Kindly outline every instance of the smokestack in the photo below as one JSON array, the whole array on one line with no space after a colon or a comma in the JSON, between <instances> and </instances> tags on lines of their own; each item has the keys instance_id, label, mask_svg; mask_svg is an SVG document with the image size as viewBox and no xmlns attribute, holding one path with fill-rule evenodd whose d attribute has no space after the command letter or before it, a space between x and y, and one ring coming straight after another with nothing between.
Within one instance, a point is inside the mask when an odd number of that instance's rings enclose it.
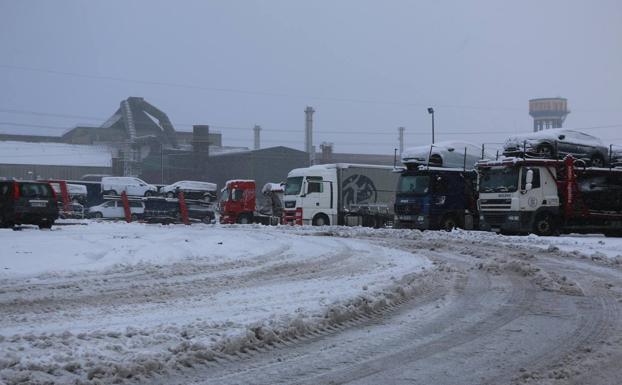
<instances>
[{"instance_id":1,"label":"smokestack","mask_svg":"<svg viewBox=\"0 0 622 385\"><path fill-rule=\"evenodd\" d=\"M321 155L321 159L320 164L325 164L332 163L332 159L333 145L332 143L324 142L320 145Z\"/></svg>"},{"instance_id":2,"label":"smokestack","mask_svg":"<svg viewBox=\"0 0 622 385\"><path fill-rule=\"evenodd\" d=\"M254 150L259 150L260 148L260 134L261 128L259 125L255 125L253 129L254 133Z\"/></svg>"},{"instance_id":3,"label":"smokestack","mask_svg":"<svg viewBox=\"0 0 622 385\"><path fill-rule=\"evenodd\" d=\"M404 127L400 127L398 128L399 138L399 153L400 155L403 153L404 145L404 133L405 129Z\"/></svg>"},{"instance_id":4,"label":"smokestack","mask_svg":"<svg viewBox=\"0 0 622 385\"><path fill-rule=\"evenodd\" d=\"M305 112L305 150L310 156L313 152L313 142L312 138L313 122L313 114L315 111L311 106L307 106L304 112Z\"/></svg>"}]
</instances>

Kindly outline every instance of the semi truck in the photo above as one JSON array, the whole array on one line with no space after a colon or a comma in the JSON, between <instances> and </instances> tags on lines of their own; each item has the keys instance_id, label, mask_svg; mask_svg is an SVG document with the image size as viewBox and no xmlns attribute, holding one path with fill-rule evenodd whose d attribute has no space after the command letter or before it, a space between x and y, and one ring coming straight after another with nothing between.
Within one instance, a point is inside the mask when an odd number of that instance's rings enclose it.
<instances>
[{"instance_id":1,"label":"semi truck","mask_svg":"<svg viewBox=\"0 0 622 385\"><path fill-rule=\"evenodd\" d=\"M262 193L265 203L257 210L256 187L256 182L253 180L231 180L226 182L225 186L221 191L221 195L219 203L220 223L225 224L232 224L237 223L241 224L258 223L268 225L276 225L281 222L282 212L282 198L283 188L280 184L272 183L265 184L262 189Z\"/></svg>"},{"instance_id":2,"label":"semi truck","mask_svg":"<svg viewBox=\"0 0 622 385\"><path fill-rule=\"evenodd\" d=\"M406 168L400 175L397 187L395 202L395 228L415 228L420 230L439 229L448 231L456 227L467 229L474 229L477 225L477 175L475 171L458 168L449 168L431 167L415 164L405 164Z\"/></svg>"},{"instance_id":3,"label":"semi truck","mask_svg":"<svg viewBox=\"0 0 622 385\"><path fill-rule=\"evenodd\" d=\"M294 169L288 173L284 194L284 206L283 223L293 225L338 225L380 227L392 224L394 213L395 190L399 174L393 167L387 166L337 163L337 164L316 165L305 168Z\"/></svg>"},{"instance_id":4,"label":"semi truck","mask_svg":"<svg viewBox=\"0 0 622 385\"><path fill-rule=\"evenodd\" d=\"M562 160L507 158L496 161L478 162L480 227L485 230L508 233L547 235L556 235L562 233L600 233L610 236L622 236L622 168L601 168L587 167L585 162L568 155Z\"/></svg>"}]
</instances>

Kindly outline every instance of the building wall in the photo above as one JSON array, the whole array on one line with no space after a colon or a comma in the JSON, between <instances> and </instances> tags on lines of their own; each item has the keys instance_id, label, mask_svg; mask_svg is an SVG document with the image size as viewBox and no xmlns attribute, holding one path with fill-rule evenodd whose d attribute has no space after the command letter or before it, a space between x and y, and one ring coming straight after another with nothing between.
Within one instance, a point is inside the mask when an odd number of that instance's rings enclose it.
<instances>
[{"instance_id":1,"label":"building wall","mask_svg":"<svg viewBox=\"0 0 622 385\"><path fill-rule=\"evenodd\" d=\"M256 181L258 194L265 183L272 182L278 183L285 180L289 171L295 168L306 167L309 165L308 156L305 152L285 147L274 147L260 150L214 156L209 158L204 168L205 180L217 183L219 188L224 187L226 181L234 179L252 179Z\"/></svg>"},{"instance_id":2,"label":"building wall","mask_svg":"<svg viewBox=\"0 0 622 385\"><path fill-rule=\"evenodd\" d=\"M59 179L74 180L79 179L86 174L112 174L112 167L74 166L61 166L39 165L22 165L0 164L0 177L22 179L28 180L37 179Z\"/></svg>"}]
</instances>

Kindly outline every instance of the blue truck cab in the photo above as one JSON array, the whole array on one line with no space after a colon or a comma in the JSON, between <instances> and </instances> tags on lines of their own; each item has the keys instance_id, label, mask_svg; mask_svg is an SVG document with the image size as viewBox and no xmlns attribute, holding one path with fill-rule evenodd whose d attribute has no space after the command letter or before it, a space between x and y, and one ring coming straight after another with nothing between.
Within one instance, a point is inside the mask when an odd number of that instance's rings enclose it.
<instances>
[{"instance_id":1,"label":"blue truck cab","mask_svg":"<svg viewBox=\"0 0 622 385\"><path fill-rule=\"evenodd\" d=\"M418 165L406 165L407 167L400 175L396 191L394 228L413 228L423 230L450 230L456 227L467 229L477 228L477 181L477 175L475 171L471 170L422 166Z\"/></svg>"}]
</instances>

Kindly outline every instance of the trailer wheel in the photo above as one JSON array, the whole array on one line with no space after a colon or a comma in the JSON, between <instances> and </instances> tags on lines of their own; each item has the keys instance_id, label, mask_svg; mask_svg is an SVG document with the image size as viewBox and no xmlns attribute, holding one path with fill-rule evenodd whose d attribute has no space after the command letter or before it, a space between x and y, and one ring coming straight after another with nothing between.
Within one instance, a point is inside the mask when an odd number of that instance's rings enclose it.
<instances>
[{"instance_id":1,"label":"trailer wheel","mask_svg":"<svg viewBox=\"0 0 622 385\"><path fill-rule=\"evenodd\" d=\"M555 232L553 219L551 215L547 213L542 213L537 216L534 223L534 234L541 236L549 236L554 235Z\"/></svg>"},{"instance_id":2,"label":"trailer wheel","mask_svg":"<svg viewBox=\"0 0 622 385\"><path fill-rule=\"evenodd\" d=\"M327 217L323 214L318 214L313 218L312 225L315 226L324 226L329 224L329 221Z\"/></svg>"},{"instance_id":3,"label":"trailer wheel","mask_svg":"<svg viewBox=\"0 0 622 385\"><path fill-rule=\"evenodd\" d=\"M600 168L605 167L605 162L603 157L599 154L596 154L592 156L590 162L592 167Z\"/></svg>"},{"instance_id":4,"label":"trailer wheel","mask_svg":"<svg viewBox=\"0 0 622 385\"><path fill-rule=\"evenodd\" d=\"M441 221L440 226L441 230L448 231L448 232L453 230L454 228L458 227L458 223L457 222L453 216L445 216Z\"/></svg>"},{"instance_id":5,"label":"trailer wheel","mask_svg":"<svg viewBox=\"0 0 622 385\"><path fill-rule=\"evenodd\" d=\"M541 157L548 158L553 158L554 152L554 150L552 146L548 144L544 144L537 147L536 151Z\"/></svg>"}]
</instances>

